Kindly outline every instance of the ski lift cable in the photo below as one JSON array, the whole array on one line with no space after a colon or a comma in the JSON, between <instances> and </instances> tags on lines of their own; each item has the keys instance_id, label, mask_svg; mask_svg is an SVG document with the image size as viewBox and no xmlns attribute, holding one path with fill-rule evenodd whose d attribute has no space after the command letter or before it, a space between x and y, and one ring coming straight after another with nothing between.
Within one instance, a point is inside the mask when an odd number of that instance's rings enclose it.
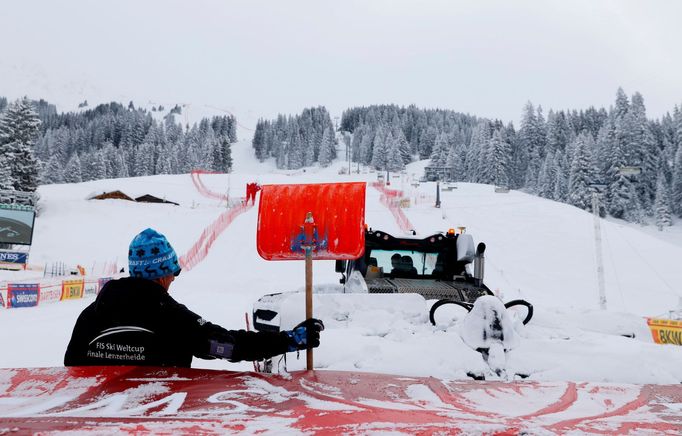
<instances>
[{"instance_id":1,"label":"ski lift cable","mask_svg":"<svg viewBox=\"0 0 682 436\"><path fill-rule=\"evenodd\" d=\"M673 288L662 276L654 267L652 264L647 261L645 257L641 255L637 249L631 244L629 240L620 234L620 232L616 225L616 232L630 247L642 261L645 264L649 267L664 285L668 288L670 292L665 292L675 296L681 297L682 295Z\"/></svg>"}]
</instances>

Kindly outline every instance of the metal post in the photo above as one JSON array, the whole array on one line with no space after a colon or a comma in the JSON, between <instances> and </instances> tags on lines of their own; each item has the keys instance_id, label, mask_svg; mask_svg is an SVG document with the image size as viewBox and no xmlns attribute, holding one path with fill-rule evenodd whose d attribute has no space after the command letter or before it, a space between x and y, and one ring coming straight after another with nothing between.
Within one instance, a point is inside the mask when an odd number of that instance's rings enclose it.
<instances>
[{"instance_id":1,"label":"metal post","mask_svg":"<svg viewBox=\"0 0 682 436\"><path fill-rule=\"evenodd\" d=\"M481 286L483 281L485 264L485 259L484 254L486 247L485 243L479 243L477 247L476 252L474 259L474 281L477 286Z\"/></svg>"},{"instance_id":2,"label":"metal post","mask_svg":"<svg viewBox=\"0 0 682 436\"><path fill-rule=\"evenodd\" d=\"M439 180L437 180L436 189L436 201L435 206L436 208L440 208L441 207L440 194Z\"/></svg>"},{"instance_id":3,"label":"metal post","mask_svg":"<svg viewBox=\"0 0 682 436\"><path fill-rule=\"evenodd\" d=\"M597 191L592 193L592 206L594 218L595 250L596 248L597 276L598 281L599 301L600 310L606 310L606 302L605 285L602 255L600 221L599 210L599 200Z\"/></svg>"}]
</instances>

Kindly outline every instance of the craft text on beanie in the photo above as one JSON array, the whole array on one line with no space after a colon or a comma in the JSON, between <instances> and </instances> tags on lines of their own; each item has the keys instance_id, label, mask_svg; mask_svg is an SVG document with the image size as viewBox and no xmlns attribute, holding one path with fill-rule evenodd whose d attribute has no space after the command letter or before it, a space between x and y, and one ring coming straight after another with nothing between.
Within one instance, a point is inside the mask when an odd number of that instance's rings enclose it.
<instances>
[{"instance_id":1,"label":"craft text on beanie","mask_svg":"<svg viewBox=\"0 0 682 436\"><path fill-rule=\"evenodd\" d=\"M150 228L147 228L136 236L130 244L128 256L130 276L152 280L173 274L177 276L181 270L176 253L165 237L165 236Z\"/></svg>"}]
</instances>

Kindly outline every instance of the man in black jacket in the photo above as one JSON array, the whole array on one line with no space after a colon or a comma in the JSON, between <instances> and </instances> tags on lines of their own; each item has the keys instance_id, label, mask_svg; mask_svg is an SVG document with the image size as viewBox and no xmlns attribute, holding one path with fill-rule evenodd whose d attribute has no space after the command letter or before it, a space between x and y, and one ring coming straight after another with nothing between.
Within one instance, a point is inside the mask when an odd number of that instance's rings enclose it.
<instances>
[{"instance_id":1,"label":"man in black jacket","mask_svg":"<svg viewBox=\"0 0 682 436\"><path fill-rule=\"evenodd\" d=\"M152 229L146 229L134 238L129 248L129 270L131 277L110 281L102 288L95 301L82 312L77 321L63 362L67 366L96 365L133 365L190 367L193 356L205 359L223 358L234 362L244 360L259 360L285 353L319 346L319 333L324 327L321 321L314 319L307 319L292 330L275 333L238 330L228 330L207 321L174 300L167 292L170 285L181 270L175 252L164 236Z\"/></svg>"}]
</instances>

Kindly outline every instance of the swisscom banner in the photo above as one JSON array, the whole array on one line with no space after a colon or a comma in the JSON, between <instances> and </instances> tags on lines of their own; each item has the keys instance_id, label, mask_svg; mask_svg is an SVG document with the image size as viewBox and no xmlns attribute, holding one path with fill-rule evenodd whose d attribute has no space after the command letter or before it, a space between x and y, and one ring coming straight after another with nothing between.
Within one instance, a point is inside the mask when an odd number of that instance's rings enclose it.
<instances>
[{"instance_id":1,"label":"swisscom banner","mask_svg":"<svg viewBox=\"0 0 682 436\"><path fill-rule=\"evenodd\" d=\"M0 208L0 243L24 245L31 245L35 213L33 210L16 210Z\"/></svg>"},{"instance_id":2,"label":"swisscom banner","mask_svg":"<svg viewBox=\"0 0 682 436\"><path fill-rule=\"evenodd\" d=\"M8 286L7 298L8 302L8 307L13 308L38 306L39 294L40 284L23 284L10 283Z\"/></svg>"}]
</instances>

